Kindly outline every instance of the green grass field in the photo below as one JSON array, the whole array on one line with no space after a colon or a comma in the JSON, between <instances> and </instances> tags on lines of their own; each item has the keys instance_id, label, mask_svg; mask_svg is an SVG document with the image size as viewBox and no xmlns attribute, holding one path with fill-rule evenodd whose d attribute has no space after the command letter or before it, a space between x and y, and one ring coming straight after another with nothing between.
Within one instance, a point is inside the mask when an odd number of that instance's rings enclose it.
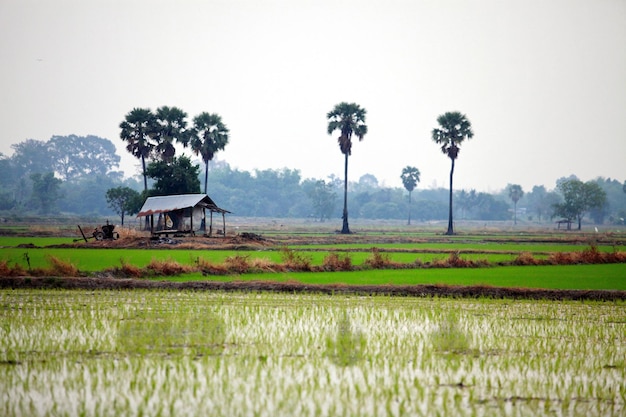
<instances>
[{"instance_id":1,"label":"green grass field","mask_svg":"<svg viewBox=\"0 0 626 417\"><path fill-rule=\"evenodd\" d=\"M532 266L520 266L477 268L447 268L376 270L339 272L304 272L245 274L234 276L219 276L209 277L198 274L188 274L177 277L158 278L172 281L208 280L225 281L241 280L248 281L300 282L307 284L383 285L406 285L437 284L467 286L485 286L519 288L600 290L619 290L626 291L626 264L599 265Z\"/></svg>"},{"instance_id":2,"label":"green grass field","mask_svg":"<svg viewBox=\"0 0 626 417\"><path fill-rule=\"evenodd\" d=\"M499 287L518 287L560 289L626 290L626 263L605 265L521 266L470 268L371 269L343 272L268 272L221 276L196 273L160 278L170 280L249 280L296 281L309 284L388 285L442 284L451 285L481 285ZM50 256L71 264L83 273L94 273L128 264L144 268L153 261L173 262L183 265L193 265L203 261L220 264L235 256L250 262L257 260L277 264L285 261L281 247L263 248L256 250L200 250L166 247L157 249L71 248L58 248L53 245L66 244L74 239L62 237L26 237L0 236L0 260L10 265L18 265L24 269L44 268L50 265ZM481 240L473 236L464 236L443 244L438 236L435 242L361 243L293 245L288 248L314 265L320 266L331 252L349 258L353 266L363 266L372 256L372 247L381 250L390 262L401 264L429 263L446 260L453 252L465 260L480 261L493 265L499 262L510 262L521 254L525 253L542 260L552 253L579 252L589 248L588 244L566 240L561 243L556 239L543 243L527 237L528 242L509 242L510 236L501 237L499 242ZM596 246L602 252L624 251L626 246L614 243Z\"/></svg>"}]
</instances>

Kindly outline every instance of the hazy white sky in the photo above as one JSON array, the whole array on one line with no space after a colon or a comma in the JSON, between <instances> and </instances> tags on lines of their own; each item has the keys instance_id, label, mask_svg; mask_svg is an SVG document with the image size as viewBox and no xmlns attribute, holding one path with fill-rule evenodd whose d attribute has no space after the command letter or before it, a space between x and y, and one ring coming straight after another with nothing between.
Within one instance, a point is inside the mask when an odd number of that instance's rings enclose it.
<instances>
[{"instance_id":1,"label":"hazy white sky","mask_svg":"<svg viewBox=\"0 0 626 417\"><path fill-rule=\"evenodd\" d=\"M10 145L28 139L48 140L52 135L96 135L114 141L128 176L138 172L136 161L128 155L119 136L119 124L133 107L179 106L192 117L204 111L219 113L231 131L230 144L217 157L240 169L297 168L304 178L325 178L332 173L343 178L343 158L335 137L326 134L326 115L339 101L355 102L366 108L369 131L362 142L355 143L349 162L350 181L370 173L387 186L402 186L399 177L405 165L417 166L423 174L419 188L447 185L450 162L430 139L438 115L448 111L462 111L472 123L475 137L463 145L455 170L455 189L499 190L509 183L521 184L528 192L534 184L553 188L557 178L574 174L585 180L601 176L626 180L626 0L189 0L0 0L0 125L0 152L11 155Z\"/></svg>"}]
</instances>

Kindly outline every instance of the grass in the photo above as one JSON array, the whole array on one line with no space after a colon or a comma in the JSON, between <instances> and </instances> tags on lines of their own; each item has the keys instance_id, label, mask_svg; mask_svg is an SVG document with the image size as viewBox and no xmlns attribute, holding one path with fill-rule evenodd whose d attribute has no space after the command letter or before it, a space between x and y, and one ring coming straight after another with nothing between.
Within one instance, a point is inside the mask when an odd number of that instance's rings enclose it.
<instances>
[{"instance_id":1,"label":"grass","mask_svg":"<svg viewBox=\"0 0 626 417\"><path fill-rule=\"evenodd\" d=\"M0 244L12 243L16 246L0 248L0 275L73 276L105 272L117 276L138 278L147 277L171 280L249 280L296 281L313 284L384 285L442 284L447 285L483 285L497 287L520 287L562 289L607 289L626 290L626 263L589 265L529 266L548 261L556 264L602 262L608 257L616 255L623 256L622 245L590 245L564 243L526 244L474 242L467 243L469 236L464 236L464 243L385 243L367 244L355 243L343 245L274 246L260 250L202 250L170 248L152 249L66 248L48 247L43 243L55 242L57 238L0 237ZM28 242L41 247L15 247ZM511 263L527 266L496 266Z\"/></svg>"},{"instance_id":2,"label":"grass","mask_svg":"<svg viewBox=\"0 0 626 417\"><path fill-rule=\"evenodd\" d=\"M207 276L197 273L165 278L170 281L210 280L221 281L231 281L235 280L288 282L293 281L308 284L382 285L404 285L435 284L469 286L481 285L499 287L557 289L606 290L626 290L626 264L600 264L602 265L520 266L477 268L458 268L404 269L337 272L294 272L254 273L232 276Z\"/></svg>"},{"instance_id":3,"label":"grass","mask_svg":"<svg viewBox=\"0 0 626 417\"><path fill-rule=\"evenodd\" d=\"M626 410L626 355L623 339L626 323L626 303L528 302L524 301L262 294L179 291L58 291L0 290L0 416L94 415L103 416L179 415L254 416L330 415L337 416L386 415L458 415L623 415Z\"/></svg>"}]
</instances>

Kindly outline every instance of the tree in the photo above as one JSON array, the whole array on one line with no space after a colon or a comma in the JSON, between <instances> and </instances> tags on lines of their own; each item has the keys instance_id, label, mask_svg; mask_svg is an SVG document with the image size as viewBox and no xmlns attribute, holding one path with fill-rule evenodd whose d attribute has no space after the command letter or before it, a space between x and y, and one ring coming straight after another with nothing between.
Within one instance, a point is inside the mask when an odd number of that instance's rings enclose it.
<instances>
[{"instance_id":1,"label":"tree","mask_svg":"<svg viewBox=\"0 0 626 417\"><path fill-rule=\"evenodd\" d=\"M475 218L479 220L505 220L510 218L509 211L509 206L505 201L497 199L491 194L481 192L476 195L476 207Z\"/></svg>"},{"instance_id":2,"label":"tree","mask_svg":"<svg viewBox=\"0 0 626 417\"><path fill-rule=\"evenodd\" d=\"M455 165L455 161L458 157L461 143L465 140L470 140L473 136L473 132L471 128L471 124L465 115L459 112L448 112L439 116L437 120L439 127L432 130L432 140L441 146L441 151L451 159L451 167L449 179L449 210L447 235L454 235L453 226L453 177Z\"/></svg>"},{"instance_id":3,"label":"tree","mask_svg":"<svg viewBox=\"0 0 626 417\"><path fill-rule=\"evenodd\" d=\"M144 108L135 108L125 116L125 120L119 126L121 130L120 138L127 143L126 149L135 157L141 160L142 166L142 173L144 180L144 193L148 190L147 182L146 161L150 156L156 146L155 139L158 135L158 126L156 118L150 109Z\"/></svg>"},{"instance_id":4,"label":"tree","mask_svg":"<svg viewBox=\"0 0 626 417\"><path fill-rule=\"evenodd\" d=\"M468 193L466 190L462 190L459 192L457 192L457 205L461 210L462 218L465 219L467 211L471 209L476 205L478 201L476 191L475 189L471 189Z\"/></svg>"},{"instance_id":5,"label":"tree","mask_svg":"<svg viewBox=\"0 0 626 417\"><path fill-rule=\"evenodd\" d=\"M584 183L577 179L569 179L559 182L557 188L561 191L564 201L553 205L553 216L559 216L571 221L571 220L578 219L578 230L581 230L582 221L584 214L593 209L602 209L606 203L606 193L596 182L590 181Z\"/></svg>"},{"instance_id":6,"label":"tree","mask_svg":"<svg viewBox=\"0 0 626 417\"><path fill-rule=\"evenodd\" d=\"M517 210L517 204L519 200L523 197L524 193L523 189L522 189L521 185L515 184L509 184L507 188L509 197L514 203L514 224L517 224L516 220Z\"/></svg>"},{"instance_id":7,"label":"tree","mask_svg":"<svg viewBox=\"0 0 626 417\"><path fill-rule=\"evenodd\" d=\"M344 204L342 217L343 223L341 234L350 234L348 220L347 198L348 178L348 158L351 154L352 142L352 135L355 134L361 142L367 133L368 129L365 123L366 115L366 110L355 103L340 102L331 111L327 113L328 125L327 131L330 136L336 130L340 130L340 135L338 138L338 142L341 152L345 155L344 170Z\"/></svg>"},{"instance_id":8,"label":"tree","mask_svg":"<svg viewBox=\"0 0 626 417\"><path fill-rule=\"evenodd\" d=\"M200 193L200 182L198 178L199 172L199 165L191 165L191 160L185 156L174 157L171 163L163 161L155 161L149 164L146 170L146 175L155 180L152 192L153 195L169 195L193 193Z\"/></svg>"},{"instance_id":9,"label":"tree","mask_svg":"<svg viewBox=\"0 0 626 417\"><path fill-rule=\"evenodd\" d=\"M420 172L418 168L410 166L406 166L402 171L401 175L401 179L405 188L409 194L409 202L408 225L412 224L411 223L411 195L417 184L420 180Z\"/></svg>"},{"instance_id":10,"label":"tree","mask_svg":"<svg viewBox=\"0 0 626 417\"><path fill-rule=\"evenodd\" d=\"M59 179L54 177L54 173L50 172L45 174L37 173L31 174L30 177L33 183L33 200L39 203L40 209L40 213L45 214L49 214L54 210L57 200L61 197L60 192L60 184L63 182Z\"/></svg>"},{"instance_id":11,"label":"tree","mask_svg":"<svg viewBox=\"0 0 626 417\"><path fill-rule=\"evenodd\" d=\"M187 129L187 113L176 107L161 106L156 112L156 122L158 126L158 135L156 138L157 142L154 148L154 152L159 155L162 160L171 162L176 152L175 143L181 144L185 147L188 145L190 137Z\"/></svg>"},{"instance_id":12,"label":"tree","mask_svg":"<svg viewBox=\"0 0 626 417\"><path fill-rule=\"evenodd\" d=\"M229 137L229 131L219 115L215 113L211 114L204 112L194 118L194 131L191 138L191 147L193 152L197 155L201 155L202 159L205 164L204 189L205 194L207 193L208 171L208 165L218 151L223 150L228 143Z\"/></svg>"},{"instance_id":13,"label":"tree","mask_svg":"<svg viewBox=\"0 0 626 417\"><path fill-rule=\"evenodd\" d=\"M330 218L335 208L335 204L337 196L334 190L334 185L330 182L327 183L323 180L317 180L314 185L307 193L312 202L314 213L319 219L321 223Z\"/></svg>"},{"instance_id":14,"label":"tree","mask_svg":"<svg viewBox=\"0 0 626 417\"><path fill-rule=\"evenodd\" d=\"M128 187L120 186L107 190L106 195L106 199L109 207L117 213L121 218L121 224L123 227L125 214L130 214L128 215L136 214L139 210L141 206L136 203L141 200L141 194L138 192Z\"/></svg>"},{"instance_id":15,"label":"tree","mask_svg":"<svg viewBox=\"0 0 626 417\"><path fill-rule=\"evenodd\" d=\"M48 150L52 159L52 165L55 171L60 178L66 181L70 181L82 176L93 174L100 175L109 175L113 170L119 166L120 158L116 153L115 145L109 140L90 135L86 136L68 135L70 136L54 136L47 142Z\"/></svg>"},{"instance_id":16,"label":"tree","mask_svg":"<svg viewBox=\"0 0 626 417\"><path fill-rule=\"evenodd\" d=\"M55 170L51 153L50 155L48 144L44 141L29 139L11 146L14 151L11 160L14 166L21 172L24 177L28 178L30 174L34 173L51 172Z\"/></svg>"}]
</instances>

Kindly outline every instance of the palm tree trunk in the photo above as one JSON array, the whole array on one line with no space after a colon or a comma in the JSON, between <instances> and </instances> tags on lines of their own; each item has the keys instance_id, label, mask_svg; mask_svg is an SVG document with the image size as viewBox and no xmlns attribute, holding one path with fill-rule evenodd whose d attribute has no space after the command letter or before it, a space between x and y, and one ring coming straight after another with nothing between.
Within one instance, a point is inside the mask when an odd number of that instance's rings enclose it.
<instances>
[{"instance_id":1,"label":"palm tree trunk","mask_svg":"<svg viewBox=\"0 0 626 417\"><path fill-rule=\"evenodd\" d=\"M446 235L454 235L453 226L453 176L455 164L455 159L452 159L449 182L450 183L449 196L449 210L448 229Z\"/></svg>"},{"instance_id":2,"label":"palm tree trunk","mask_svg":"<svg viewBox=\"0 0 626 417\"><path fill-rule=\"evenodd\" d=\"M209 160L205 161L205 166L204 187L204 194L207 194L208 174L208 168ZM204 215L201 221L200 228L199 230L204 231L206 231L206 216L204 212Z\"/></svg>"},{"instance_id":3,"label":"palm tree trunk","mask_svg":"<svg viewBox=\"0 0 626 417\"><path fill-rule=\"evenodd\" d=\"M342 219L343 217L343 224L341 234L350 234L348 222L347 198L348 178L348 155L349 154L345 153L344 176L344 205Z\"/></svg>"},{"instance_id":4,"label":"palm tree trunk","mask_svg":"<svg viewBox=\"0 0 626 417\"><path fill-rule=\"evenodd\" d=\"M411 225L411 191L409 191L409 203L408 220L408 225Z\"/></svg>"},{"instance_id":5,"label":"palm tree trunk","mask_svg":"<svg viewBox=\"0 0 626 417\"><path fill-rule=\"evenodd\" d=\"M148 195L147 190L148 192L147 183L146 168L145 159L143 155L141 157L143 173L144 185L144 192L146 199ZM144 230L148 230L149 223L148 216L145 216Z\"/></svg>"},{"instance_id":6,"label":"palm tree trunk","mask_svg":"<svg viewBox=\"0 0 626 417\"><path fill-rule=\"evenodd\" d=\"M147 183L146 168L145 159L143 155L141 157L143 173L144 185L144 191L147 195Z\"/></svg>"},{"instance_id":7,"label":"palm tree trunk","mask_svg":"<svg viewBox=\"0 0 626 417\"><path fill-rule=\"evenodd\" d=\"M207 190L208 174L208 166L209 162L208 159L205 163L205 168L204 185L204 194L207 194Z\"/></svg>"}]
</instances>

